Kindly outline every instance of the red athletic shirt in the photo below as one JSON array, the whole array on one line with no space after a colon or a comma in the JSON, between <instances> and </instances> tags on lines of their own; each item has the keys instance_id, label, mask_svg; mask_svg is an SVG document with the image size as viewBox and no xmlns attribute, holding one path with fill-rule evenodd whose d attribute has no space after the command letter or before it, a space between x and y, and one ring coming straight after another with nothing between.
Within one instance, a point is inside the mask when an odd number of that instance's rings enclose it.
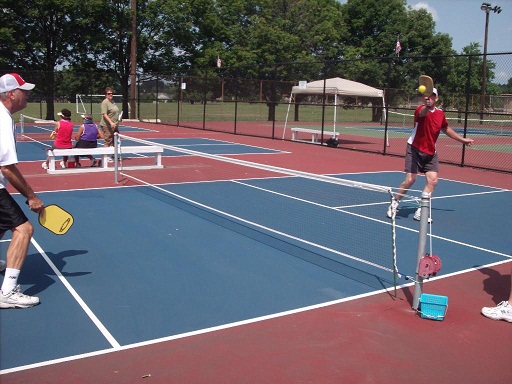
<instances>
[{"instance_id":1,"label":"red athletic shirt","mask_svg":"<svg viewBox=\"0 0 512 384\"><path fill-rule=\"evenodd\" d=\"M74 127L73 123L62 118L59 122L59 126L56 131L57 131L57 136L54 142L54 148L67 149L72 148L72 143L71 139L73 132Z\"/></svg>"},{"instance_id":2,"label":"red athletic shirt","mask_svg":"<svg viewBox=\"0 0 512 384\"><path fill-rule=\"evenodd\" d=\"M436 108L431 111L429 111L425 117L420 117L419 113L423 106L419 106L415 111L414 118L415 125L408 142L410 144L422 152L432 155L435 154L437 140L441 129L448 127L448 123L444 113L441 109Z\"/></svg>"}]
</instances>

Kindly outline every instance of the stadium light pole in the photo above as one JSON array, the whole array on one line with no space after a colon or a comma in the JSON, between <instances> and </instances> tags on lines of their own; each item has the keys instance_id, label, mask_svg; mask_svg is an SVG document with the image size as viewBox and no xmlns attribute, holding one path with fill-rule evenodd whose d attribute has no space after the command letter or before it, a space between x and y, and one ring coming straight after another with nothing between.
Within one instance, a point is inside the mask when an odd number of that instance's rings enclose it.
<instances>
[{"instance_id":1,"label":"stadium light pole","mask_svg":"<svg viewBox=\"0 0 512 384\"><path fill-rule=\"evenodd\" d=\"M487 48L488 34L489 16L491 11L495 13L501 13L501 7L497 6L492 7L490 3L482 3L481 10L486 13L485 26L484 47L483 62L482 83L481 96L480 111L481 109L480 119L483 120L485 105L486 84L487 76Z\"/></svg>"},{"instance_id":2,"label":"stadium light pole","mask_svg":"<svg viewBox=\"0 0 512 384\"><path fill-rule=\"evenodd\" d=\"M131 36L130 59L130 119L136 119L136 77L137 55L137 25L136 21L137 1L135 0L131 0Z\"/></svg>"}]
</instances>

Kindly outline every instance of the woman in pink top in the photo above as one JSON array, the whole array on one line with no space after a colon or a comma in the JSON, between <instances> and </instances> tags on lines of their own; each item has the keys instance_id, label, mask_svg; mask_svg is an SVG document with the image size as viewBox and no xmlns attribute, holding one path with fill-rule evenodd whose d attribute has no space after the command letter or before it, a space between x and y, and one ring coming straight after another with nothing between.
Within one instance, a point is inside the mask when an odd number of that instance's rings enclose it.
<instances>
[{"instance_id":1,"label":"woman in pink top","mask_svg":"<svg viewBox=\"0 0 512 384\"><path fill-rule=\"evenodd\" d=\"M56 123L54 131L51 133L51 137L56 136L52 149L58 148L59 149L70 149L73 147L71 139L72 137L74 126L71 121L71 111L67 109L63 109L57 114L62 117L60 121ZM66 164L69 156L64 156L60 164L62 168L66 168ZM49 158L42 164L43 169L48 169Z\"/></svg>"}]
</instances>

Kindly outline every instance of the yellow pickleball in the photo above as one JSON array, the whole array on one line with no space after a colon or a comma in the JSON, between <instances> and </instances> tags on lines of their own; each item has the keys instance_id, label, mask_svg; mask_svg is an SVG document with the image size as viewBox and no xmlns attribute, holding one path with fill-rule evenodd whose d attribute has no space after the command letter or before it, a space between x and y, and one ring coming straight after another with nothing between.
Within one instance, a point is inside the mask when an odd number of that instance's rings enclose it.
<instances>
[{"instance_id":1,"label":"yellow pickleball","mask_svg":"<svg viewBox=\"0 0 512 384\"><path fill-rule=\"evenodd\" d=\"M421 84L418 88L418 91L423 94L423 92L424 94L426 90L426 86L422 85Z\"/></svg>"}]
</instances>

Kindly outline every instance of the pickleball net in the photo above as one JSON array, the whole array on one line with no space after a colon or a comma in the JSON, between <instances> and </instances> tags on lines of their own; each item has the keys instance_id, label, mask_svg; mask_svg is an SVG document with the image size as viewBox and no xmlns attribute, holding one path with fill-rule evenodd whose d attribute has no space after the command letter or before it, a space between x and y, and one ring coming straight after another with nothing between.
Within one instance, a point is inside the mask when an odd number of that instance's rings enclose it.
<instances>
[{"instance_id":1,"label":"pickleball net","mask_svg":"<svg viewBox=\"0 0 512 384\"><path fill-rule=\"evenodd\" d=\"M34 141L41 142L51 140L50 133L54 130L55 126L55 120L46 120L34 117L29 116L24 114L20 114L18 136L17 134L18 140L25 141Z\"/></svg>"},{"instance_id":2,"label":"pickleball net","mask_svg":"<svg viewBox=\"0 0 512 384\"><path fill-rule=\"evenodd\" d=\"M386 212L396 191L393 187L371 184L339 177L317 174L248 161L229 155L220 155L191 149L185 145L168 145L162 140L154 142L119 134L120 144L119 151L122 155L123 147L132 143L164 147L164 157L171 157L171 164L164 170L127 173L119 164L117 170L125 182L129 179L137 185L147 186L161 193L196 206L227 219L285 241L293 246L339 262L362 263L366 267L376 268L393 274L393 282L396 289L396 278L401 276L397 266L397 252L396 217L386 218Z\"/></svg>"}]
</instances>

